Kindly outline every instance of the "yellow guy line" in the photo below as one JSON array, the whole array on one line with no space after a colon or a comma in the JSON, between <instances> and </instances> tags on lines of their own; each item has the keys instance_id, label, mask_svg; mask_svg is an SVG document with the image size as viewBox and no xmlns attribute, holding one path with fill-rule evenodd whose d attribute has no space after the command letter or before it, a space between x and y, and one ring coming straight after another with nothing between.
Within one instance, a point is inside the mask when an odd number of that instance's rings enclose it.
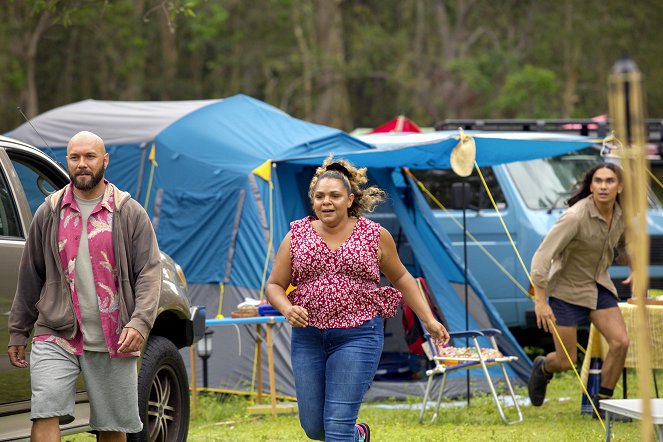
<instances>
[{"instance_id":1,"label":"yellow guy line","mask_svg":"<svg viewBox=\"0 0 663 442\"><path fill-rule=\"evenodd\" d=\"M510 242L523 269L525 274L528 278L531 285L534 286L533 282L529 273L529 271L524 263L520 254L514 242L498 208L491 193L483 175L477 163L475 161L475 167L486 190L490 200ZM532 297L528 292L528 296Z\"/></svg>"},{"instance_id":2,"label":"yellow guy line","mask_svg":"<svg viewBox=\"0 0 663 442\"><path fill-rule=\"evenodd\" d=\"M225 283L220 281L219 286L219 303L216 318L219 319L223 318L222 310L222 306L225 288Z\"/></svg>"},{"instance_id":3,"label":"yellow guy line","mask_svg":"<svg viewBox=\"0 0 663 442\"><path fill-rule=\"evenodd\" d=\"M589 400L590 403L604 430L606 429L605 424L598 411L594 403L580 377L574 364L572 362L571 366L580 384L584 394ZM560 337L557 329L552 321L549 321L550 326L551 325L556 337L562 348L568 360L571 362L571 358L567 351L566 347L564 346Z\"/></svg>"},{"instance_id":4,"label":"yellow guy line","mask_svg":"<svg viewBox=\"0 0 663 442\"><path fill-rule=\"evenodd\" d=\"M507 269L503 267L499 261L479 242L477 238L473 236L468 230L467 234L472 240L499 269L519 288L519 290L529 297L532 295L526 290L524 288ZM441 209L449 214L449 210L426 188L424 184L408 171L406 170L410 177L413 179L420 189L425 194ZM461 223L454 217L450 215L450 219L460 228L463 228ZM582 354L586 354L586 349L578 342L576 345Z\"/></svg>"},{"instance_id":5,"label":"yellow guy line","mask_svg":"<svg viewBox=\"0 0 663 442\"><path fill-rule=\"evenodd\" d=\"M475 167L480 177L485 189L506 233L517 256L532 286L535 286L517 248L505 224L488 186L477 163L475 161ZM554 331L555 335L567 358L585 395L591 404L605 431L605 425L598 412L575 367L575 365L570 357L566 348L558 333L558 331L555 325L552 321L549 321L550 328ZM531 300L535 300L532 296Z\"/></svg>"},{"instance_id":6,"label":"yellow guy line","mask_svg":"<svg viewBox=\"0 0 663 442\"><path fill-rule=\"evenodd\" d=\"M647 168L647 171L649 175L652 179L653 180L659 185L659 187L663 188L663 183L653 174L649 168Z\"/></svg>"},{"instance_id":7,"label":"yellow guy line","mask_svg":"<svg viewBox=\"0 0 663 442\"><path fill-rule=\"evenodd\" d=\"M467 234L474 242L519 289L529 297L532 298L531 294L527 291L521 285L471 233L467 231ZM476 162L474 167L476 167L495 210L497 213L516 253L524 268L524 265L519 253L504 223L487 184ZM423 183L419 180L408 170L404 169L407 174L414 180L422 191L439 207L448 213L448 209L425 187ZM575 364L570 363L574 370L584 393L589 399L595 412L598 413L582 381L575 368ZM572 362L567 350L560 339L555 325L551 323L553 329L569 361ZM453 217L449 217L458 227L462 229L462 225ZM584 355L587 351L577 342L577 346ZM423 298L423 290L419 281L417 281ZM532 283L529 273L525 267L525 272ZM601 422L605 430L605 426L599 416Z\"/></svg>"},{"instance_id":8,"label":"yellow guy line","mask_svg":"<svg viewBox=\"0 0 663 442\"><path fill-rule=\"evenodd\" d=\"M522 292L529 297L529 293L511 274L479 241L471 232L467 231L467 235L484 253L519 289ZM440 208L445 212L449 214L449 210L425 187L423 183L414 176L409 170L405 169L405 171L425 194ZM448 218L455 223L460 229L464 229L462 225L455 217L451 216Z\"/></svg>"}]
</instances>

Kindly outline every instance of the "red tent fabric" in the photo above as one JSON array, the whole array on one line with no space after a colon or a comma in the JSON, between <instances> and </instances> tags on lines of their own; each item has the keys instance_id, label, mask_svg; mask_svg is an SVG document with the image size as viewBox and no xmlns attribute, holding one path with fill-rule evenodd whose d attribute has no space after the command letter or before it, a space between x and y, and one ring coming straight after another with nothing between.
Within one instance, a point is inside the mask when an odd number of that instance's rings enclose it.
<instances>
[{"instance_id":1,"label":"red tent fabric","mask_svg":"<svg viewBox=\"0 0 663 442\"><path fill-rule=\"evenodd\" d=\"M403 115L399 115L398 117L393 119L386 123L373 129L370 133L380 133L399 132L397 133L407 132L420 133L421 131L417 124Z\"/></svg>"},{"instance_id":2,"label":"red tent fabric","mask_svg":"<svg viewBox=\"0 0 663 442\"><path fill-rule=\"evenodd\" d=\"M580 124L569 123L562 126L565 130L580 130L583 126ZM591 118L590 121L595 122L608 122L608 116L604 114L603 115L599 115ZM586 125L589 130L595 130L599 127L597 124L591 124Z\"/></svg>"}]
</instances>

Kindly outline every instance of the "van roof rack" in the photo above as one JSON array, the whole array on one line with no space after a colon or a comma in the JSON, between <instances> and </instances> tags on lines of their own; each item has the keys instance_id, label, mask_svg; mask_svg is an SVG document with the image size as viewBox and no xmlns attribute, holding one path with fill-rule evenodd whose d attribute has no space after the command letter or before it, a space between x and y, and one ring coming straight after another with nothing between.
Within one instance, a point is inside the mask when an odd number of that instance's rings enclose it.
<instances>
[{"instance_id":1,"label":"van roof rack","mask_svg":"<svg viewBox=\"0 0 663 442\"><path fill-rule=\"evenodd\" d=\"M466 130L501 131L526 131L549 132L567 132L600 138L607 136L610 130L610 120L598 121L587 119L447 119L435 124L435 130L453 130L460 127ZM663 119L646 119L648 142L658 144L660 149L663 144Z\"/></svg>"}]
</instances>

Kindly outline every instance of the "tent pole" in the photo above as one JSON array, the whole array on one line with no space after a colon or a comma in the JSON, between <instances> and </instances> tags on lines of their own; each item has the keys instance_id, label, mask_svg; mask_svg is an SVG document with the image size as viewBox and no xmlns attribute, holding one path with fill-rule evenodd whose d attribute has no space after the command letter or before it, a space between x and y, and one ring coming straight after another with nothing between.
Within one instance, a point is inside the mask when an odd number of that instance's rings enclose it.
<instances>
[{"instance_id":1,"label":"tent pole","mask_svg":"<svg viewBox=\"0 0 663 442\"><path fill-rule=\"evenodd\" d=\"M468 182L464 180L452 184L452 203L453 209L462 209L463 227L463 233L464 287L465 321L465 330L469 330L469 308L468 304L469 300L468 289L468 267L467 244L466 210L469 203L470 195L470 187ZM466 371L466 389L467 405L470 406L470 378L469 371ZM466 337L465 347L469 347L469 338Z\"/></svg>"},{"instance_id":2,"label":"tent pole","mask_svg":"<svg viewBox=\"0 0 663 442\"><path fill-rule=\"evenodd\" d=\"M467 203L465 199L466 193L464 190L463 195L463 232L464 278L465 315L465 329L469 330L469 318L468 295L468 269L467 246L466 210ZM467 404L470 405L470 383L469 370L466 370L466 384ZM467 343L468 338L466 338L466 347L470 346ZM463 186L467 183L463 182Z\"/></svg>"}]
</instances>

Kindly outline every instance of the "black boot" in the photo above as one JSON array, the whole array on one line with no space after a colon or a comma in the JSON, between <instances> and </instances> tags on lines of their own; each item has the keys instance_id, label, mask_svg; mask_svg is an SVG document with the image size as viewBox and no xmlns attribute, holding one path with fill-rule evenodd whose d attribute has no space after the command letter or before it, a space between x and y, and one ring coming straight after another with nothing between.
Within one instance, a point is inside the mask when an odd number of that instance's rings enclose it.
<instances>
[{"instance_id":1,"label":"black boot","mask_svg":"<svg viewBox=\"0 0 663 442\"><path fill-rule=\"evenodd\" d=\"M545 356L537 356L534 361L532 372L529 379L528 386L528 391L530 400L533 406L541 406L545 399L547 384L549 383L553 376L552 374L544 373L543 369L545 362Z\"/></svg>"}]
</instances>

